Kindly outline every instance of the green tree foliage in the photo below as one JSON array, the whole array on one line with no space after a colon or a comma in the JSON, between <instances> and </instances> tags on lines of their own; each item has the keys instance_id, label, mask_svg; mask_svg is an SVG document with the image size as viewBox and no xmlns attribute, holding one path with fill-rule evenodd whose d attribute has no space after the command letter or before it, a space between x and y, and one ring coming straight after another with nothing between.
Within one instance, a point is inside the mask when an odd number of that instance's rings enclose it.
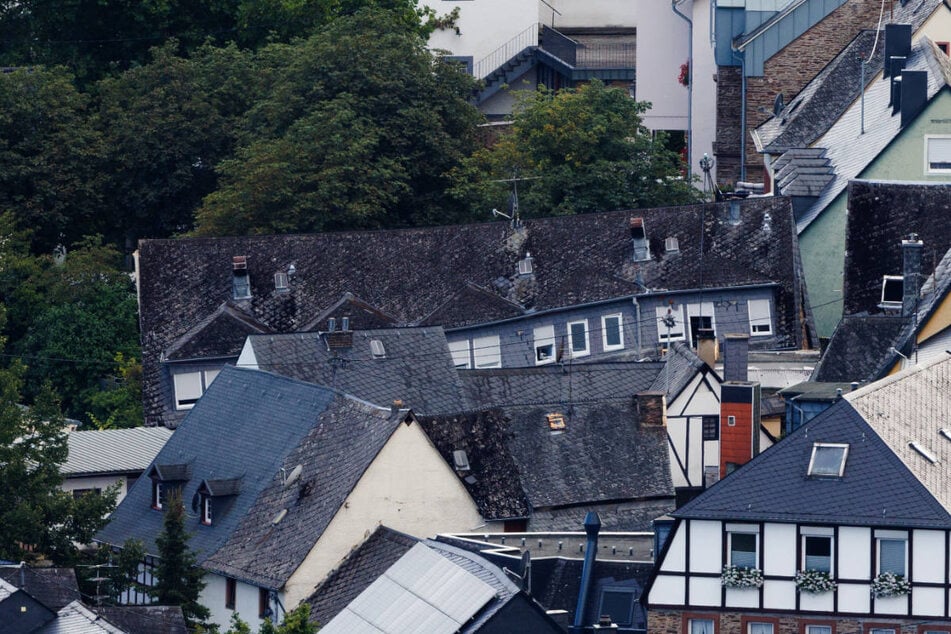
<instances>
[{"instance_id":1,"label":"green tree foliage","mask_svg":"<svg viewBox=\"0 0 951 634\"><path fill-rule=\"evenodd\" d=\"M14 213L19 229L31 229L33 247L36 252L49 251L58 244L67 244L95 226L95 212L100 202L100 180L103 149L100 136L89 124L89 98L75 88L70 75L62 68L32 68L0 73L0 210Z\"/></svg>"},{"instance_id":2,"label":"green tree foliage","mask_svg":"<svg viewBox=\"0 0 951 634\"><path fill-rule=\"evenodd\" d=\"M649 103L633 101L623 90L592 81L577 88L555 92L542 88L525 96L516 109L511 133L502 137L496 145L476 152L454 173L453 195L474 213L484 216L493 208L505 209L512 185L498 181L517 177L531 179L518 182L520 209L523 216L546 216L687 203L699 200L699 192L682 178L680 157L666 149L663 137L656 138L642 125L641 116L649 107Z\"/></svg>"},{"instance_id":3,"label":"green tree foliage","mask_svg":"<svg viewBox=\"0 0 951 634\"><path fill-rule=\"evenodd\" d=\"M88 407L86 413L92 423L99 429L114 429L141 426L144 419L142 399L142 363L134 357L126 357L121 351L115 354L116 371L110 386L104 389L84 393L87 397L85 402Z\"/></svg>"},{"instance_id":4,"label":"green tree foliage","mask_svg":"<svg viewBox=\"0 0 951 634\"><path fill-rule=\"evenodd\" d=\"M25 409L20 404L20 392L23 386L24 369L19 363L0 371L0 558L15 561L47 558L58 564L71 564L76 558L75 543L90 543L94 534L105 524L104 516L115 507L115 491L108 491L101 495L87 495L76 498L58 488L62 481L58 466L66 460L68 451L62 417L55 397L47 385L39 391L32 407Z\"/></svg>"},{"instance_id":5,"label":"green tree foliage","mask_svg":"<svg viewBox=\"0 0 951 634\"><path fill-rule=\"evenodd\" d=\"M283 622L278 625L273 624L270 619L266 619L257 634L315 634L319 630L318 625L309 621L310 611L310 604L303 603L296 608L286 614ZM232 615L230 626L225 634L251 634L250 626L236 613Z\"/></svg>"},{"instance_id":6,"label":"green tree foliage","mask_svg":"<svg viewBox=\"0 0 951 634\"><path fill-rule=\"evenodd\" d=\"M209 610L198 601L204 585L202 569L197 566L195 553L188 546L188 536L184 527L185 512L180 492L172 492L168 497L164 513L163 530L156 539L159 561L155 571L157 580L151 591L153 596L160 605L180 605L187 622L192 625L205 621L210 614Z\"/></svg>"},{"instance_id":7,"label":"green tree foliage","mask_svg":"<svg viewBox=\"0 0 951 634\"><path fill-rule=\"evenodd\" d=\"M206 235L318 231L328 229L414 225L459 220L445 215L446 174L474 148L474 125L482 116L466 101L474 83L455 63L433 55L417 32L409 29L391 12L365 10L339 18L310 39L289 45L274 45L261 52L260 65L270 69L267 96L248 111L242 144L234 159L221 163L219 189L207 197L198 212L196 233Z\"/></svg>"}]
</instances>

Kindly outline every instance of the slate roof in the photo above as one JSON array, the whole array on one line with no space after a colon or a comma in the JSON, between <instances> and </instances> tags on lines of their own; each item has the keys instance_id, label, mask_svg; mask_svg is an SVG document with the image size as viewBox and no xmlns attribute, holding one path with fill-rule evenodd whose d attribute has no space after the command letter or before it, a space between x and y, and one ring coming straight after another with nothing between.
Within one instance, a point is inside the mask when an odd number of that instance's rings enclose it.
<instances>
[{"instance_id":1,"label":"slate roof","mask_svg":"<svg viewBox=\"0 0 951 634\"><path fill-rule=\"evenodd\" d=\"M921 274L925 277L933 273L944 255L951 246L951 183L917 183L856 180L849 183L845 262L844 269L844 314L866 313L874 314L882 311L877 307L880 300L883 275L902 275L902 260L901 241L915 232L923 242Z\"/></svg>"},{"instance_id":2,"label":"slate roof","mask_svg":"<svg viewBox=\"0 0 951 634\"><path fill-rule=\"evenodd\" d=\"M184 361L196 359L219 358L232 358L237 356L247 336L267 332L268 329L230 303L225 302L215 311L176 341L165 350L164 361Z\"/></svg>"},{"instance_id":3,"label":"slate roof","mask_svg":"<svg viewBox=\"0 0 951 634\"><path fill-rule=\"evenodd\" d=\"M68 460L60 466L60 473L67 477L108 473L141 473L147 468L172 434L171 430L164 428L140 428L74 431L67 434Z\"/></svg>"},{"instance_id":4,"label":"slate roof","mask_svg":"<svg viewBox=\"0 0 951 634\"><path fill-rule=\"evenodd\" d=\"M409 535L380 526L360 545L355 548L316 588L312 594L305 600L310 606L310 621L319 624L327 623L388 568L420 540Z\"/></svg>"},{"instance_id":5,"label":"slate roof","mask_svg":"<svg viewBox=\"0 0 951 634\"><path fill-rule=\"evenodd\" d=\"M505 417L504 432L506 448L517 466L522 487L533 509L668 497L673 493L665 429L640 426L633 396L649 388L662 364L591 363L571 366L467 371L460 373L475 402L497 406ZM565 414L566 428L563 433L552 433L546 416L553 412Z\"/></svg>"},{"instance_id":6,"label":"slate roof","mask_svg":"<svg viewBox=\"0 0 951 634\"><path fill-rule=\"evenodd\" d=\"M418 416L417 419L446 462L455 469L454 451L464 451L470 469L456 471L459 477L487 521L514 518L527 518L530 514L530 508L521 484L519 469L506 444L507 422L500 410L489 410L436 417Z\"/></svg>"},{"instance_id":7,"label":"slate roof","mask_svg":"<svg viewBox=\"0 0 951 634\"><path fill-rule=\"evenodd\" d=\"M674 342L670 345L669 350L662 363L663 369L656 375L652 384L646 391L657 391L666 392L668 404L678 397L683 390L687 387L697 374L706 367L705 363L699 358L689 346L682 342Z\"/></svg>"},{"instance_id":8,"label":"slate roof","mask_svg":"<svg viewBox=\"0 0 951 634\"><path fill-rule=\"evenodd\" d=\"M54 567L50 568L36 568L22 565L18 567L6 567L0 568L0 578L12 585L25 591L36 600L54 612L59 610L68 604L81 598L74 569Z\"/></svg>"},{"instance_id":9,"label":"slate roof","mask_svg":"<svg viewBox=\"0 0 951 634\"><path fill-rule=\"evenodd\" d=\"M915 370L850 393L843 399L672 514L678 518L745 521L806 522L884 527L951 528L951 515L936 497L938 491L929 483L923 483L907 465L915 460L902 445L912 436L918 437L915 426L922 423L921 434L927 434L947 420L951 403L947 397L951 385L951 358L936 372L932 370ZM844 474L841 478L809 477L807 472L813 446L816 442L849 444ZM929 471L949 491L948 463L941 462ZM875 495L869 495L869 486L874 483ZM916 414L909 425L908 413ZM945 450L932 440L936 450ZM946 504L950 494L942 494Z\"/></svg>"},{"instance_id":10,"label":"slate roof","mask_svg":"<svg viewBox=\"0 0 951 634\"><path fill-rule=\"evenodd\" d=\"M740 202L742 222L734 225L726 220L730 203L600 213L525 220L518 231L505 222L386 231L141 241L139 248L140 327L143 349L143 389L147 423L160 424L176 416L165 411L171 404L170 382L159 362L173 344L186 348L183 337L225 304L245 314L252 323L278 333L297 332L350 293L402 325L442 323L448 329L539 311L634 295L644 291L638 280L652 289L685 289L723 287L779 283L777 318L778 346L801 347L801 273L790 202L783 198L769 197ZM250 300L232 300L232 256L246 256L252 294ZM633 218L644 218L652 260L634 263L629 224ZM296 271L287 292L274 289L273 273L285 271L293 263ZM234 355L236 338L220 337L221 351L201 346L208 356ZM529 251L534 259L534 274L517 276L517 263ZM678 237L680 249L676 257L665 257L664 244L666 237ZM704 258L699 257L701 216L704 230ZM354 314L350 328L366 328ZM464 311L454 299L468 303Z\"/></svg>"},{"instance_id":11,"label":"slate roof","mask_svg":"<svg viewBox=\"0 0 951 634\"><path fill-rule=\"evenodd\" d=\"M69 604L58 611L55 618L39 630L39 634L133 634L129 630L124 630L101 618L97 614L77 600Z\"/></svg>"},{"instance_id":12,"label":"slate roof","mask_svg":"<svg viewBox=\"0 0 951 634\"><path fill-rule=\"evenodd\" d=\"M801 233L844 191L850 180L856 178L885 148L901 131L901 114L893 114L890 104L890 80L879 78L866 90L864 108L865 122L863 135L861 122L862 104L856 100L816 142L814 146L827 149L827 156L835 167L835 177L797 221L797 230ZM927 95L928 102L951 81L951 62L927 37L923 37L913 45L904 68L911 70L924 70L928 72Z\"/></svg>"},{"instance_id":13,"label":"slate roof","mask_svg":"<svg viewBox=\"0 0 951 634\"><path fill-rule=\"evenodd\" d=\"M342 395L330 389L259 371L226 367L155 459L155 464L187 464L190 474L182 494L187 506L193 500L201 481L241 478L240 492L216 507L213 526L200 525L197 514L186 515L186 530L191 534L190 545L202 567L264 587L279 589L313 546L349 492L401 420L401 416ZM143 540L147 554L156 554L154 538L161 530L163 513L151 510L151 479L139 477L96 540L117 545L132 537ZM291 469L302 464L301 478L285 488L281 469ZM289 511L277 525L271 521L283 508Z\"/></svg>"},{"instance_id":14,"label":"slate roof","mask_svg":"<svg viewBox=\"0 0 951 634\"><path fill-rule=\"evenodd\" d=\"M469 408L441 326L421 328L395 328L352 332L352 347L329 349L325 336L315 332L294 334L250 336L246 344L253 350L257 368L305 381L330 387L387 408L396 400L401 400L404 407L425 413L440 413L461 411ZM381 341L385 354L378 359L371 350L372 340Z\"/></svg>"},{"instance_id":15,"label":"slate roof","mask_svg":"<svg viewBox=\"0 0 951 634\"><path fill-rule=\"evenodd\" d=\"M179 606L127 606L109 607L103 606L90 609L103 619L130 634L186 634L188 630L183 615Z\"/></svg>"},{"instance_id":16,"label":"slate roof","mask_svg":"<svg viewBox=\"0 0 951 634\"><path fill-rule=\"evenodd\" d=\"M837 325L828 345L813 373L812 380L823 382L864 382L875 378L884 361L890 347L897 345L901 334L908 320L899 316L873 315L845 315Z\"/></svg>"}]
</instances>

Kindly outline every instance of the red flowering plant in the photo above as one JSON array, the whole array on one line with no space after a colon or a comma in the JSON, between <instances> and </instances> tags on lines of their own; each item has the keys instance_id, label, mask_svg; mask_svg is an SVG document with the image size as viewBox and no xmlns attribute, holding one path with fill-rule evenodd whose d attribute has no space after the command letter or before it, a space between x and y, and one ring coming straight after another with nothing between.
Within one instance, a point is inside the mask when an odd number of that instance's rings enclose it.
<instances>
[{"instance_id":1,"label":"red flowering plant","mask_svg":"<svg viewBox=\"0 0 951 634\"><path fill-rule=\"evenodd\" d=\"M680 72L678 78L678 82L684 86L689 86L689 60L680 66Z\"/></svg>"}]
</instances>

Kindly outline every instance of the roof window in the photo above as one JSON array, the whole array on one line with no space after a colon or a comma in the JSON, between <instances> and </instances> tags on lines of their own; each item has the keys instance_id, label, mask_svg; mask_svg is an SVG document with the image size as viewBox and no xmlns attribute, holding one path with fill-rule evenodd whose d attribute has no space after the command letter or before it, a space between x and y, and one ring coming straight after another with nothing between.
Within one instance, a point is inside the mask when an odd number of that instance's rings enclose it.
<instances>
[{"instance_id":1,"label":"roof window","mask_svg":"<svg viewBox=\"0 0 951 634\"><path fill-rule=\"evenodd\" d=\"M566 423L564 415L561 413L556 412L547 414L546 418L550 432L562 432L566 430Z\"/></svg>"},{"instance_id":2,"label":"roof window","mask_svg":"<svg viewBox=\"0 0 951 634\"><path fill-rule=\"evenodd\" d=\"M285 292L289 291L288 280L289 282L288 274L284 272L277 272L274 276L274 280L275 290L279 292Z\"/></svg>"},{"instance_id":3,"label":"roof window","mask_svg":"<svg viewBox=\"0 0 951 634\"><path fill-rule=\"evenodd\" d=\"M246 299L251 297L251 293L249 277L247 267L247 260L246 256L233 256L233 295L234 299Z\"/></svg>"},{"instance_id":4,"label":"roof window","mask_svg":"<svg viewBox=\"0 0 951 634\"><path fill-rule=\"evenodd\" d=\"M453 456L454 466L457 471L470 471L470 466L466 451L464 450L453 450Z\"/></svg>"},{"instance_id":5,"label":"roof window","mask_svg":"<svg viewBox=\"0 0 951 634\"><path fill-rule=\"evenodd\" d=\"M524 259L518 261L518 275L529 275L533 273L533 259L530 253L526 251L526 254Z\"/></svg>"},{"instance_id":6,"label":"roof window","mask_svg":"<svg viewBox=\"0 0 951 634\"><path fill-rule=\"evenodd\" d=\"M950 430L946 428L942 428L938 431L944 438L950 441L951 441L951 430Z\"/></svg>"},{"instance_id":7,"label":"roof window","mask_svg":"<svg viewBox=\"0 0 951 634\"><path fill-rule=\"evenodd\" d=\"M637 217L630 220L630 230L633 249L633 257L634 261L646 261L650 259L649 243L646 234L646 229L643 218Z\"/></svg>"},{"instance_id":8,"label":"roof window","mask_svg":"<svg viewBox=\"0 0 951 634\"><path fill-rule=\"evenodd\" d=\"M377 359L385 357L385 349L382 341L378 339L370 339L370 348L372 356Z\"/></svg>"},{"instance_id":9,"label":"roof window","mask_svg":"<svg viewBox=\"0 0 951 634\"><path fill-rule=\"evenodd\" d=\"M672 253L679 252L679 238L671 236L666 238L665 243L665 252Z\"/></svg>"},{"instance_id":10,"label":"roof window","mask_svg":"<svg viewBox=\"0 0 951 634\"><path fill-rule=\"evenodd\" d=\"M814 443L808 470L808 476L831 477L839 478L843 475L849 448L849 444Z\"/></svg>"},{"instance_id":11,"label":"roof window","mask_svg":"<svg viewBox=\"0 0 951 634\"><path fill-rule=\"evenodd\" d=\"M903 297L903 276L883 275L881 299L879 306L881 308L901 308Z\"/></svg>"}]
</instances>

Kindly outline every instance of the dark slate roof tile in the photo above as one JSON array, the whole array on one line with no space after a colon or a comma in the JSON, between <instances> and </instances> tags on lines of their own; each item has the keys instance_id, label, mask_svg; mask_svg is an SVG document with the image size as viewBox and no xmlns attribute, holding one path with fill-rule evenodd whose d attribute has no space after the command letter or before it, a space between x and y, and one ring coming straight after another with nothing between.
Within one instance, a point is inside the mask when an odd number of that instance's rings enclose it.
<instances>
[{"instance_id":1,"label":"dark slate roof tile","mask_svg":"<svg viewBox=\"0 0 951 634\"><path fill-rule=\"evenodd\" d=\"M14 586L25 591L37 601L54 612L58 611L70 603L81 598L75 573L72 568L36 568L23 565L19 567L0 567L0 578Z\"/></svg>"},{"instance_id":2,"label":"dark slate roof tile","mask_svg":"<svg viewBox=\"0 0 951 634\"><path fill-rule=\"evenodd\" d=\"M665 391L667 395L667 404L671 402L686 388L696 375L700 371L705 367L705 363L697 356L689 346L682 342L673 342L662 364L663 369L656 376L653 382L647 391Z\"/></svg>"},{"instance_id":3,"label":"dark slate roof tile","mask_svg":"<svg viewBox=\"0 0 951 634\"><path fill-rule=\"evenodd\" d=\"M420 541L416 538L381 525L359 546L354 549L316 588L312 595L305 600L311 607L310 621L319 624L326 624L413 546Z\"/></svg>"},{"instance_id":4,"label":"dark slate roof tile","mask_svg":"<svg viewBox=\"0 0 951 634\"><path fill-rule=\"evenodd\" d=\"M108 607L102 606L91 609L105 620L126 632L138 634L184 634L188 632L180 606L124 606Z\"/></svg>"},{"instance_id":5,"label":"dark slate roof tile","mask_svg":"<svg viewBox=\"0 0 951 634\"><path fill-rule=\"evenodd\" d=\"M714 519L736 521L807 522L887 527L912 527L951 528L951 516L847 400L842 400L672 514L676 517L694 519ZM813 446L815 442L849 444L844 474L841 478L808 477L808 467ZM869 496L869 485L874 482L875 494Z\"/></svg>"},{"instance_id":6,"label":"dark slate roof tile","mask_svg":"<svg viewBox=\"0 0 951 634\"><path fill-rule=\"evenodd\" d=\"M778 346L799 347L801 335L797 246L790 200L769 196L742 202L742 223L728 223L729 203L633 210L525 220L518 232L504 222L388 231L141 241L139 251L140 324L143 349L143 389L147 423L160 424L177 417L166 411L171 401L169 381L158 361L175 342L227 302L273 332L297 332L350 293L403 326L438 320L447 328L517 316L521 309L545 310L627 296L642 292L638 279L651 288L682 289L717 287L771 283L779 284L777 318ZM250 300L232 301L232 256L246 256L252 294ZM630 238L630 220L643 217L651 245L652 260L634 263ZM286 293L273 289L273 273L286 270L292 262L297 271ZM534 274L517 276L517 263L529 250L534 258ZM664 238L679 238L679 257L664 257ZM704 258L699 255L701 223L704 231ZM457 296L473 304L460 312ZM234 350L230 340L219 354Z\"/></svg>"},{"instance_id":7,"label":"dark slate roof tile","mask_svg":"<svg viewBox=\"0 0 951 634\"><path fill-rule=\"evenodd\" d=\"M810 380L822 382L864 382L876 379L876 375L891 347L899 343L899 338L908 319L900 317L880 315L850 315L842 318L836 328Z\"/></svg>"},{"instance_id":8,"label":"dark slate roof tile","mask_svg":"<svg viewBox=\"0 0 951 634\"><path fill-rule=\"evenodd\" d=\"M246 337L253 334L259 334L269 331L266 327L228 303L224 303L214 312L166 349L165 361L177 361L204 358L237 357Z\"/></svg>"}]
</instances>

